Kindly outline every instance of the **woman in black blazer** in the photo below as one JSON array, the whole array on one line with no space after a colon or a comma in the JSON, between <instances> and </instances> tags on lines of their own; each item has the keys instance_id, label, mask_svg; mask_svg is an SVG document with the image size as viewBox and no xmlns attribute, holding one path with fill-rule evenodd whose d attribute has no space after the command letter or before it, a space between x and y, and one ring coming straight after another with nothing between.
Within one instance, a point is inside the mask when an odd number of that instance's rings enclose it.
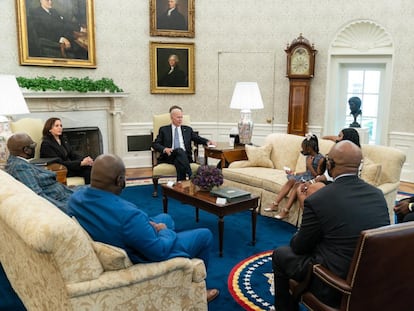
<instances>
[{"instance_id":1,"label":"woman in black blazer","mask_svg":"<svg viewBox=\"0 0 414 311\"><path fill-rule=\"evenodd\" d=\"M90 156L83 157L73 151L67 140L62 137L62 121L58 118L54 117L48 119L45 123L42 134L43 136L40 151L40 158L49 158L56 157L60 158L60 163L66 166L68 171L67 175L68 177L77 176L82 176L85 180L85 184L90 184L90 178L91 168L93 164L93 160Z\"/></svg>"}]
</instances>

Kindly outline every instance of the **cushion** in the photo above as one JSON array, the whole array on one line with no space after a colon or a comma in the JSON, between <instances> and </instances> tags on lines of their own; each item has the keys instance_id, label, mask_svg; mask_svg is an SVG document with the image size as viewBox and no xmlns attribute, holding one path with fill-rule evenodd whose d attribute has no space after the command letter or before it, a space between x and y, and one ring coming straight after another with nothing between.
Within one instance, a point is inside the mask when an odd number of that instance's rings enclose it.
<instances>
[{"instance_id":1,"label":"cushion","mask_svg":"<svg viewBox=\"0 0 414 311\"><path fill-rule=\"evenodd\" d=\"M248 158L249 166L255 167L259 167L274 168L273 162L270 159L270 155L272 151L272 145L268 144L260 147L257 147L249 145L245 145L246 154Z\"/></svg>"},{"instance_id":2,"label":"cushion","mask_svg":"<svg viewBox=\"0 0 414 311\"><path fill-rule=\"evenodd\" d=\"M100 242L92 241L92 245L94 250L102 265L105 271L111 271L123 269L127 268L133 265L127 255L126 251L120 248Z\"/></svg>"},{"instance_id":3,"label":"cushion","mask_svg":"<svg viewBox=\"0 0 414 311\"><path fill-rule=\"evenodd\" d=\"M125 250L121 248L106 244L101 242L97 242L93 240L89 234L80 224L74 216L71 217L77 225L81 228L90 241L94 250L96 255L101 263L104 271L111 271L123 269L127 268L133 265L128 256Z\"/></svg>"},{"instance_id":4,"label":"cushion","mask_svg":"<svg viewBox=\"0 0 414 311\"><path fill-rule=\"evenodd\" d=\"M361 174L361 179L370 184L376 186L378 186L381 173L382 166L378 163L374 163L373 161L366 157L363 160L363 162Z\"/></svg>"}]
</instances>

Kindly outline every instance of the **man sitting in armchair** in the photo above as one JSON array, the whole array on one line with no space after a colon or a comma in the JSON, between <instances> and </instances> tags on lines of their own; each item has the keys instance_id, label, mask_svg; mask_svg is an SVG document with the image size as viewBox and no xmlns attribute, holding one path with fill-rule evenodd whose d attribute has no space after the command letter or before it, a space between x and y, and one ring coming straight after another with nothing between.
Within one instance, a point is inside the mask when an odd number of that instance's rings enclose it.
<instances>
[{"instance_id":1,"label":"man sitting in armchair","mask_svg":"<svg viewBox=\"0 0 414 311\"><path fill-rule=\"evenodd\" d=\"M6 168L7 173L8 173L31 189L37 194L46 199L66 213L67 203L73 191L56 180L56 173L30 163L28 160L34 157L36 144L28 134L24 133L15 133L8 139L7 144L10 154L7 161Z\"/></svg>"},{"instance_id":2,"label":"man sitting in armchair","mask_svg":"<svg viewBox=\"0 0 414 311\"><path fill-rule=\"evenodd\" d=\"M192 141L198 144L208 145L214 143L200 136L190 127L182 124L183 120L183 115L182 108L178 106L173 106L169 109L171 120L171 125L162 126L159 130L159 133L154 142L152 147L161 154L158 160L161 163L167 163L172 164L176 167L177 175L177 181L181 181L186 179L186 176L191 177L192 172L189 164L193 161L191 143Z\"/></svg>"}]
</instances>

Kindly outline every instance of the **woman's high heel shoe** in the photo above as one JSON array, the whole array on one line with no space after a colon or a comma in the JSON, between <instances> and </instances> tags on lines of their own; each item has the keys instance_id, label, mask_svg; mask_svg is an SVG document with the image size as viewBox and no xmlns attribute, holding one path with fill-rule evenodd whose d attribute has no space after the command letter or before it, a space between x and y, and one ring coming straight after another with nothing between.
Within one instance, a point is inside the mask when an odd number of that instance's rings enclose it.
<instances>
[{"instance_id":1,"label":"woman's high heel shoe","mask_svg":"<svg viewBox=\"0 0 414 311\"><path fill-rule=\"evenodd\" d=\"M279 214L275 215L274 218L282 220L283 219L287 218L289 215L289 210L285 208L282 208Z\"/></svg>"},{"instance_id":2,"label":"woman's high heel shoe","mask_svg":"<svg viewBox=\"0 0 414 311\"><path fill-rule=\"evenodd\" d=\"M277 203L273 201L271 204L271 206L264 209L265 212L277 212L278 210L278 203Z\"/></svg>"}]
</instances>

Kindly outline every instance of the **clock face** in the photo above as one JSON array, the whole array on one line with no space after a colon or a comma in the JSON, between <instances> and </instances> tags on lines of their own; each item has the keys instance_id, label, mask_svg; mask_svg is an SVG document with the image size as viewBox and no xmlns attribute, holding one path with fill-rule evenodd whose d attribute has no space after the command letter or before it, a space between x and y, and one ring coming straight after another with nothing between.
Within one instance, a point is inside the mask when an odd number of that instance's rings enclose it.
<instances>
[{"instance_id":1,"label":"clock face","mask_svg":"<svg viewBox=\"0 0 414 311\"><path fill-rule=\"evenodd\" d=\"M310 56L306 48L298 47L300 48L295 49L293 53L292 52L290 67L291 74L298 75L307 75L309 74L310 66Z\"/></svg>"}]
</instances>

